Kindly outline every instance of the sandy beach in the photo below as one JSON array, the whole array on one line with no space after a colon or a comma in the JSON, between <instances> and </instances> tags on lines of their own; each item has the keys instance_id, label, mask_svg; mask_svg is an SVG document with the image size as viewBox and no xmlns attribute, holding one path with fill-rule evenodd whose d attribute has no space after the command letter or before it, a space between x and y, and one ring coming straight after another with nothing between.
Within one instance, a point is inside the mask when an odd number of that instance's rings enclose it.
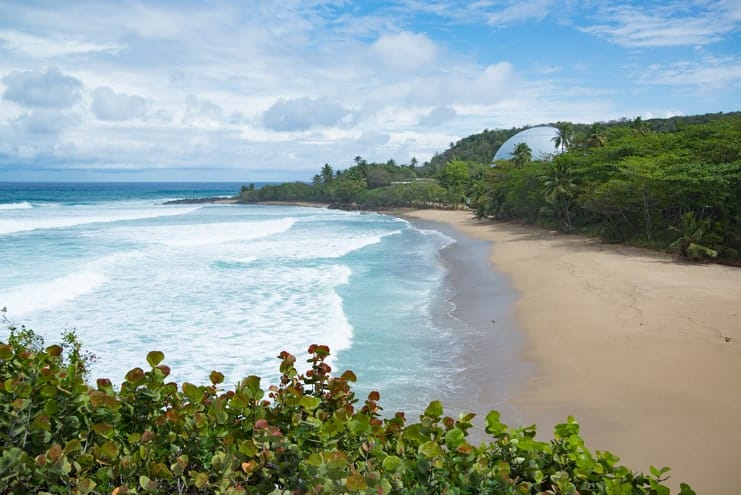
<instances>
[{"instance_id":1,"label":"sandy beach","mask_svg":"<svg viewBox=\"0 0 741 495\"><path fill-rule=\"evenodd\" d=\"M476 220L466 211L416 210L401 212L405 218L445 223L473 238L491 242L491 260L496 270L506 275L519 294L514 304L515 325L524 333L521 360L532 364L519 390L515 391L510 402L523 424L537 423L542 438L549 437L553 425L572 415L579 420L588 447L593 450L610 450L634 470L647 471L650 465L672 467L670 485L687 482L700 494L738 494L737 470L741 461L741 269L718 265L698 265L676 262L671 256L635 248L603 244L595 240L506 223ZM487 380L479 380L481 409L488 407Z\"/></svg>"}]
</instances>

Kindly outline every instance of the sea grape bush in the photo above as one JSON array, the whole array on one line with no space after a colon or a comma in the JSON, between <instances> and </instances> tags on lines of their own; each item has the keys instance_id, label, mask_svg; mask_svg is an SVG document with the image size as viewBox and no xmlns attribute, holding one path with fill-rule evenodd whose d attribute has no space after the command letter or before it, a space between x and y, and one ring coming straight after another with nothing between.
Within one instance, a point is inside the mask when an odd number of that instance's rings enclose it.
<instances>
[{"instance_id":1,"label":"sea grape bush","mask_svg":"<svg viewBox=\"0 0 741 495\"><path fill-rule=\"evenodd\" d=\"M431 402L417 422L408 423L403 412L384 418L377 391L372 393L361 403L351 389L356 377L350 370L334 377L326 360L331 351L324 345L309 346L309 369L300 375L293 354L280 353L280 383L263 388L259 376L247 376L232 389L223 388L224 375L211 371L209 385L168 382L169 370L160 351L149 352L146 368L133 368L118 387L103 377L92 386L85 381L86 362L80 352L65 353L61 345L42 346L37 340L19 339L12 331L7 343L0 342L0 493L71 493L75 494L188 493L252 494L257 493L325 494L344 493L387 494L669 494L664 483L667 469L652 468L647 476L618 465L618 458L608 452L593 453L586 448L573 418L556 427L552 441L537 441L535 427L511 428L501 422L496 410L485 416L485 429L492 439L474 446L468 440L474 414L463 414L456 419L445 416L440 401ZM682 484L681 495L695 493Z\"/></svg>"}]
</instances>

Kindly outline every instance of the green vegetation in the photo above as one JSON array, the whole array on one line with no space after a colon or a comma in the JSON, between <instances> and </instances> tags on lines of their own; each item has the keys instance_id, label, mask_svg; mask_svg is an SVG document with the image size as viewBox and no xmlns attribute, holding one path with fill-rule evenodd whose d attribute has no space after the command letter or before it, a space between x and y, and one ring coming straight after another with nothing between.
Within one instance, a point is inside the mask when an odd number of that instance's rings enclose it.
<instances>
[{"instance_id":1,"label":"green vegetation","mask_svg":"<svg viewBox=\"0 0 741 495\"><path fill-rule=\"evenodd\" d=\"M498 163L486 180L487 193L477 207L479 216L529 221L562 230L599 234L604 241L627 243L674 251L683 257L696 260L718 258L737 263L741 238L741 114L707 116L703 119L671 119L672 127L664 121L635 121L587 128L565 139L556 138L553 145L561 147L566 140L566 151L549 162L533 162L523 168L506 161Z\"/></svg>"},{"instance_id":2,"label":"green vegetation","mask_svg":"<svg viewBox=\"0 0 741 495\"><path fill-rule=\"evenodd\" d=\"M116 494L132 493L313 494L353 493L382 494L645 494L666 495L667 468L650 468L648 475L633 473L608 452L590 452L585 446L574 418L556 427L552 441L536 441L534 426L514 429L502 424L496 410L485 416L485 428L491 439L475 447L468 441L474 414L463 414L457 419L445 416L441 402L432 401L416 423L408 423L403 412L384 419L377 391L360 404L351 388L356 376L349 370L334 378L326 361L330 349L319 345L309 347L309 369L301 375L296 368L296 358L285 351L279 355L280 383L263 389L259 376L247 376L232 389L222 388L223 374L212 370L209 385L168 382L169 370L160 351L147 354L147 367L129 370L119 388L106 378L98 379L94 388L83 379L91 358L81 351L74 335L67 337L67 345L45 345L31 330L11 328L8 343L0 342L0 489L1 493ZM694 492L683 483L680 494L690 495Z\"/></svg>"},{"instance_id":3,"label":"green vegetation","mask_svg":"<svg viewBox=\"0 0 741 495\"><path fill-rule=\"evenodd\" d=\"M554 124L560 131L553 141L554 149L563 150L551 161L533 160L532 152L525 143L518 143L512 160L501 160L491 168L490 160L500 145L520 129L494 131L486 130L451 144L449 149L421 166L413 158L409 165L397 165L392 159L385 163L369 163L358 156L349 168L336 171L327 163L310 183L291 183L259 188L243 187L241 198L244 202L278 200L327 202L343 208L380 209L404 206L458 208L464 205L473 208L477 216L534 223L566 232L576 232L599 235L604 241L626 243L676 252L679 256L694 260L716 259L738 265L741 248L741 113L646 120L639 119L587 125L562 122Z\"/></svg>"}]
</instances>

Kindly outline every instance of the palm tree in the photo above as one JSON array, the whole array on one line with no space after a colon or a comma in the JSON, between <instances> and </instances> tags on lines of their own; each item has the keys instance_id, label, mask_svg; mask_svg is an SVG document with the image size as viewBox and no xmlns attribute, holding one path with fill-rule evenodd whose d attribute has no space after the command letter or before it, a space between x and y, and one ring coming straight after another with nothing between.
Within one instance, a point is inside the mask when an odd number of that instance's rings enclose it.
<instances>
[{"instance_id":1,"label":"palm tree","mask_svg":"<svg viewBox=\"0 0 741 495\"><path fill-rule=\"evenodd\" d=\"M724 240L712 231L713 224L708 220L698 220L695 215L695 211L685 212L681 219L680 227L669 226L669 229L681 235L675 241L670 244L669 248L678 253L681 258L693 260L699 260L709 258L716 258L718 255L718 251L710 247L719 244Z\"/></svg>"},{"instance_id":2,"label":"palm tree","mask_svg":"<svg viewBox=\"0 0 741 495\"><path fill-rule=\"evenodd\" d=\"M601 127L594 123L591 128L586 140L586 144L588 148L600 147L604 147L607 141L607 140L602 131Z\"/></svg>"},{"instance_id":3,"label":"palm tree","mask_svg":"<svg viewBox=\"0 0 741 495\"><path fill-rule=\"evenodd\" d=\"M571 172L570 168L563 164L554 163L551 167L548 175L541 177L543 184L543 194L552 212L561 217L565 230L570 231L572 226L570 209L574 203L578 191L578 187Z\"/></svg>"},{"instance_id":4,"label":"palm tree","mask_svg":"<svg viewBox=\"0 0 741 495\"><path fill-rule=\"evenodd\" d=\"M334 177L334 172L331 166L327 163L326 163L321 170L320 174L321 176L322 183L327 184L332 182Z\"/></svg>"},{"instance_id":5,"label":"palm tree","mask_svg":"<svg viewBox=\"0 0 741 495\"><path fill-rule=\"evenodd\" d=\"M555 125L558 131L556 136L551 139L554 143L556 149L560 148L562 152L570 148L573 143L573 132L571 124L567 122L562 122Z\"/></svg>"},{"instance_id":6,"label":"palm tree","mask_svg":"<svg viewBox=\"0 0 741 495\"><path fill-rule=\"evenodd\" d=\"M526 143L522 142L517 144L516 144L512 153L513 161L516 167L520 168L525 165L529 163L532 159L532 150Z\"/></svg>"},{"instance_id":7,"label":"palm tree","mask_svg":"<svg viewBox=\"0 0 741 495\"><path fill-rule=\"evenodd\" d=\"M651 129L647 123L638 115L631 124L635 131L639 135L644 136L648 135L651 131Z\"/></svg>"}]
</instances>

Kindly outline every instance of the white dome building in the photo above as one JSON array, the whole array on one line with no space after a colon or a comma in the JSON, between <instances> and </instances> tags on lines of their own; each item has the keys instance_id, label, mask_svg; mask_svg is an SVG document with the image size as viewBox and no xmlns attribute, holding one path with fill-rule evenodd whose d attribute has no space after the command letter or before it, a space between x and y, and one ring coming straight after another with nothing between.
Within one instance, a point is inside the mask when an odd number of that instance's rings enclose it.
<instances>
[{"instance_id":1,"label":"white dome building","mask_svg":"<svg viewBox=\"0 0 741 495\"><path fill-rule=\"evenodd\" d=\"M555 155L561 152L561 148L556 148L553 138L558 136L558 129L551 126L538 126L521 131L511 137L503 143L494 155L493 162L512 159L514 149L516 145L523 142L527 144L531 150L533 160L549 160Z\"/></svg>"}]
</instances>

